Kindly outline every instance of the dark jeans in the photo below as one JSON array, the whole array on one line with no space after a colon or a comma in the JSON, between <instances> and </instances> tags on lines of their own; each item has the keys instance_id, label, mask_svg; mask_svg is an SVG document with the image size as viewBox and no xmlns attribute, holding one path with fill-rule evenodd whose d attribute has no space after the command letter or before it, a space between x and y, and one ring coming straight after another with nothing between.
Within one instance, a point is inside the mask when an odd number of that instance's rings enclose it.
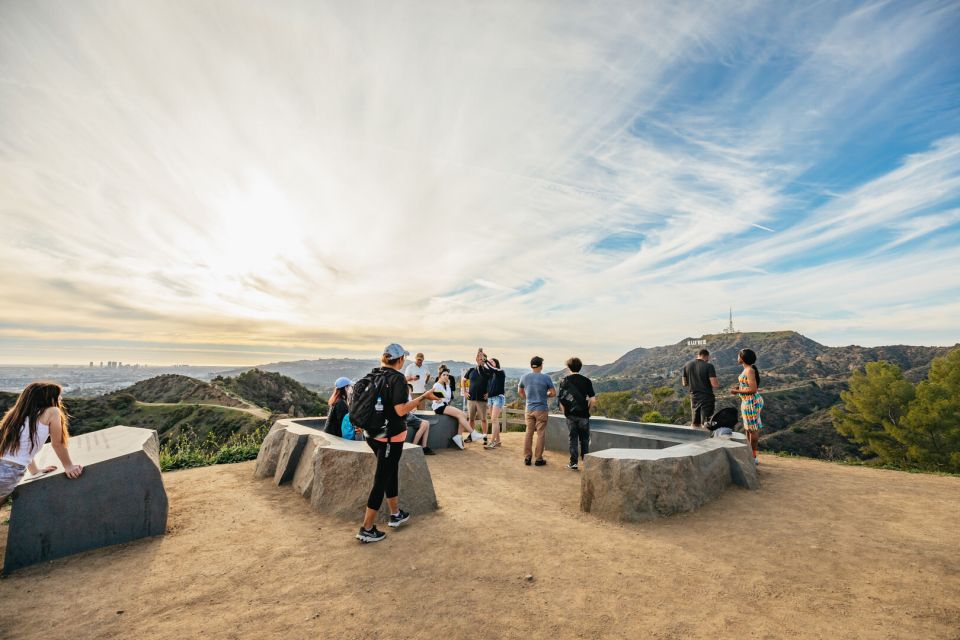
<instances>
[{"instance_id":1,"label":"dark jeans","mask_svg":"<svg viewBox=\"0 0 960 640\"><path fill-rule=\"evenodd\" d=\"M398 467L400 458L402 454L404 443L400 442L387 443L368 438L367 442L376 455L377 462L373 487L368 498L367 507L374 510L379 510L384 497L393 498L398 496Z\"/></svg>"},{"instance_id":2,"label":"dark jeans","mask_svg":"<svg viewBox=\"0 0 960 640\"><path fill-rule=\"evenodd\" d=\"M568 417L566 419L569 432L570 456L570 465L577 464L578 458L582 459L589 451L590 429L589 418Z\"/></svg>"}]
</instances>

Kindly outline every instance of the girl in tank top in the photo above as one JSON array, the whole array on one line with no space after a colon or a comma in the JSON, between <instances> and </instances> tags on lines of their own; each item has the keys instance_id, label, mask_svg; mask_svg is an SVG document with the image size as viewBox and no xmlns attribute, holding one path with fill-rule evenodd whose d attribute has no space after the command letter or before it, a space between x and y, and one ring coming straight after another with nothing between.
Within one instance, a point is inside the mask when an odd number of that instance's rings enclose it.
<instances>
[{"instance_id":1,"label":"girl in tank top","mask_svg":"<svg viewBox=\"0 0 960 640\"><path fill-rule=\"evenodd\" d=\"M67 477L73 479L79 477L82 472L82 467L73 463L67 450L68 432L68 418L63 406L60 385L48 382L37 382L27 385L12 408L7 411L0 423L0 504L14 490L28 470L31 474L46 473L56 470L56 465L39 469L33 460L48 438L54 451L63 465Z\"/></svg>"}]
</instances>

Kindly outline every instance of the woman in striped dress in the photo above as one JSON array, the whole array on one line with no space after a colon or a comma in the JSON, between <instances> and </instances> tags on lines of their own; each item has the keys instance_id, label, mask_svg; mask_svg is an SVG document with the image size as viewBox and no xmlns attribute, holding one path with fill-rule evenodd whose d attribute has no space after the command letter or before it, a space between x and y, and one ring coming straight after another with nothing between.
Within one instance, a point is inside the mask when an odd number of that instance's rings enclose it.
<instances>
[{"instance_id":1,"label":"woman in striped dress","mask_svg":"<svg viewBox=\"0 0 960 640\"><path fill-rule=\"evenodd\" d=\"M760 378L759 371L755 364L757 359L755 352L750 349L742 349L738 354L738 362L744 369L738 377L738 384L731 389L731 394L741 396L741 414L745 432L754 455L755 464L759 464L758 453L759 432L763 427L760 415L764 405L762 396L759 392Z\"/></svg>"}]
</instances>

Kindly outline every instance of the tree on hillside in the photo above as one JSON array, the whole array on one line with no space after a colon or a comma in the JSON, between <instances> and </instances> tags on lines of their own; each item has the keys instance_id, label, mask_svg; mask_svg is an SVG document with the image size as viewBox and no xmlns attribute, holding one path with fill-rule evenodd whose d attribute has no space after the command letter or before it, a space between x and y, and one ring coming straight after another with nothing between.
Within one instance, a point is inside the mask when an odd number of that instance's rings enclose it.
<instances>
[{"instance_id":1,"label":"tree on hillside","mask_svg":"<svg viewBox=\"0 0 960 640\"><path fill-rule=\"evenodd\" d=\"M928 378L917 385L915 401L911 403L905 419L893 429L893 435L908 447L908 457L923 467L955 471L960 471L960 348L933 360Z\"/></svg>"},{"instance_id":2,"label":"tree on hillside","mask_svg":"<svg viewBox=\"0 0 960 640\"><path fill-rule=\"evenodd\" d=\"M876 454L883 462L898 464L906 463L926 469L960 471L960 348L933 360L928 378L915 387L902 376L899 366L883 361L866 364L864 373L855 372L850 381L850 390L840 394L844 405L833 410L834 424L837 431L863 446L864 450Z\"/></svg>"},{"instance_id":3,"label":"tree on hillside","mask_svg":"<svg viewBox=\"0 0 960 640\"><path fill-rule=\"evenodd\" d=\"M874 453L885 463L904 463L907 458L907 447L893 435L900 428L910 402L915 398L915 390L912 384L904 379L900 367L888 362L880 361L865 364L865 372L854 371L849 383L850 390L840 393L843 404L832 411L835 429L863 447L864 453Z\"/></svg>"},{"instance_id":4,"label":"tree on hillside","mask_svg":"<svg viewBox=\"0 0 960 640\"><path fill-rule=\"evenodd\" d=\"M661 386L652 389L650 393L653 399L653 402L656 412L662 412L665 401L671 398L675 395L675 389L667 386Z\"/></svg>"}]
</instances>

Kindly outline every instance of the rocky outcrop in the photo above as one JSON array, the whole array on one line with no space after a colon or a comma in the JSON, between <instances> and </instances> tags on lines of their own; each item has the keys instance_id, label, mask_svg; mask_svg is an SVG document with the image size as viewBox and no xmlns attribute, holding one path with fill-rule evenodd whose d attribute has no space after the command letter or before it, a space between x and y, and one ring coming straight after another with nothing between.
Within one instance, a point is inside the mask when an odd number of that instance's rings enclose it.
<instances>
[{"instance_id":1,"label":"rocky outcrop","mask_svg":"<svg viewBox=\"0 0 960 640\"><path fill-rule=\"evenodd\" d=\"M581 509L605 519L617 521L640 521L695 510L724 491L732 483L751 489L759 488L759 481L749 448L745 445L729 439L715 438L664 449L610 449L588 454L581 471Z\"/></svg>"},{"instance_id":2,"label":"rocky outcrop","mask_svg":"<svg viewBox=\"0 0 960 640\"><path fill-rule=\"evenodd\" d=\"M348 441L299 424L297 420L281 420L276 423L262 445L253 474L258 478L272 477L277 485L290 483L294 489L308 500L313 508L328 515L355 519L363 514L377 463L373 452L365 442ZM400 460L399 477L401 507L415 514L436 510L438 506L431 476L421 447L400 442L390 446L404 446L404 452ZM380 514L388 514L385 500Z\"/></svg>"},{"instance_id":3,"label":"rocky outcrop","mask_svg":"<svg viewBox=\"0 0 960 640\"><path fill-rule=\"evenodd\" d=\"M77 479L68 479L49 444L45 445L36 458L38 466L57 465L58 471L22 481L15 491L4 562L4 574L26 566L84 551L165 533L168 504L159 466L159 441L155 431L124 426L117 426L92 433L71 437L70 452L74 462L84 466L83 474Z\"/></svg>"}]
</instances>

